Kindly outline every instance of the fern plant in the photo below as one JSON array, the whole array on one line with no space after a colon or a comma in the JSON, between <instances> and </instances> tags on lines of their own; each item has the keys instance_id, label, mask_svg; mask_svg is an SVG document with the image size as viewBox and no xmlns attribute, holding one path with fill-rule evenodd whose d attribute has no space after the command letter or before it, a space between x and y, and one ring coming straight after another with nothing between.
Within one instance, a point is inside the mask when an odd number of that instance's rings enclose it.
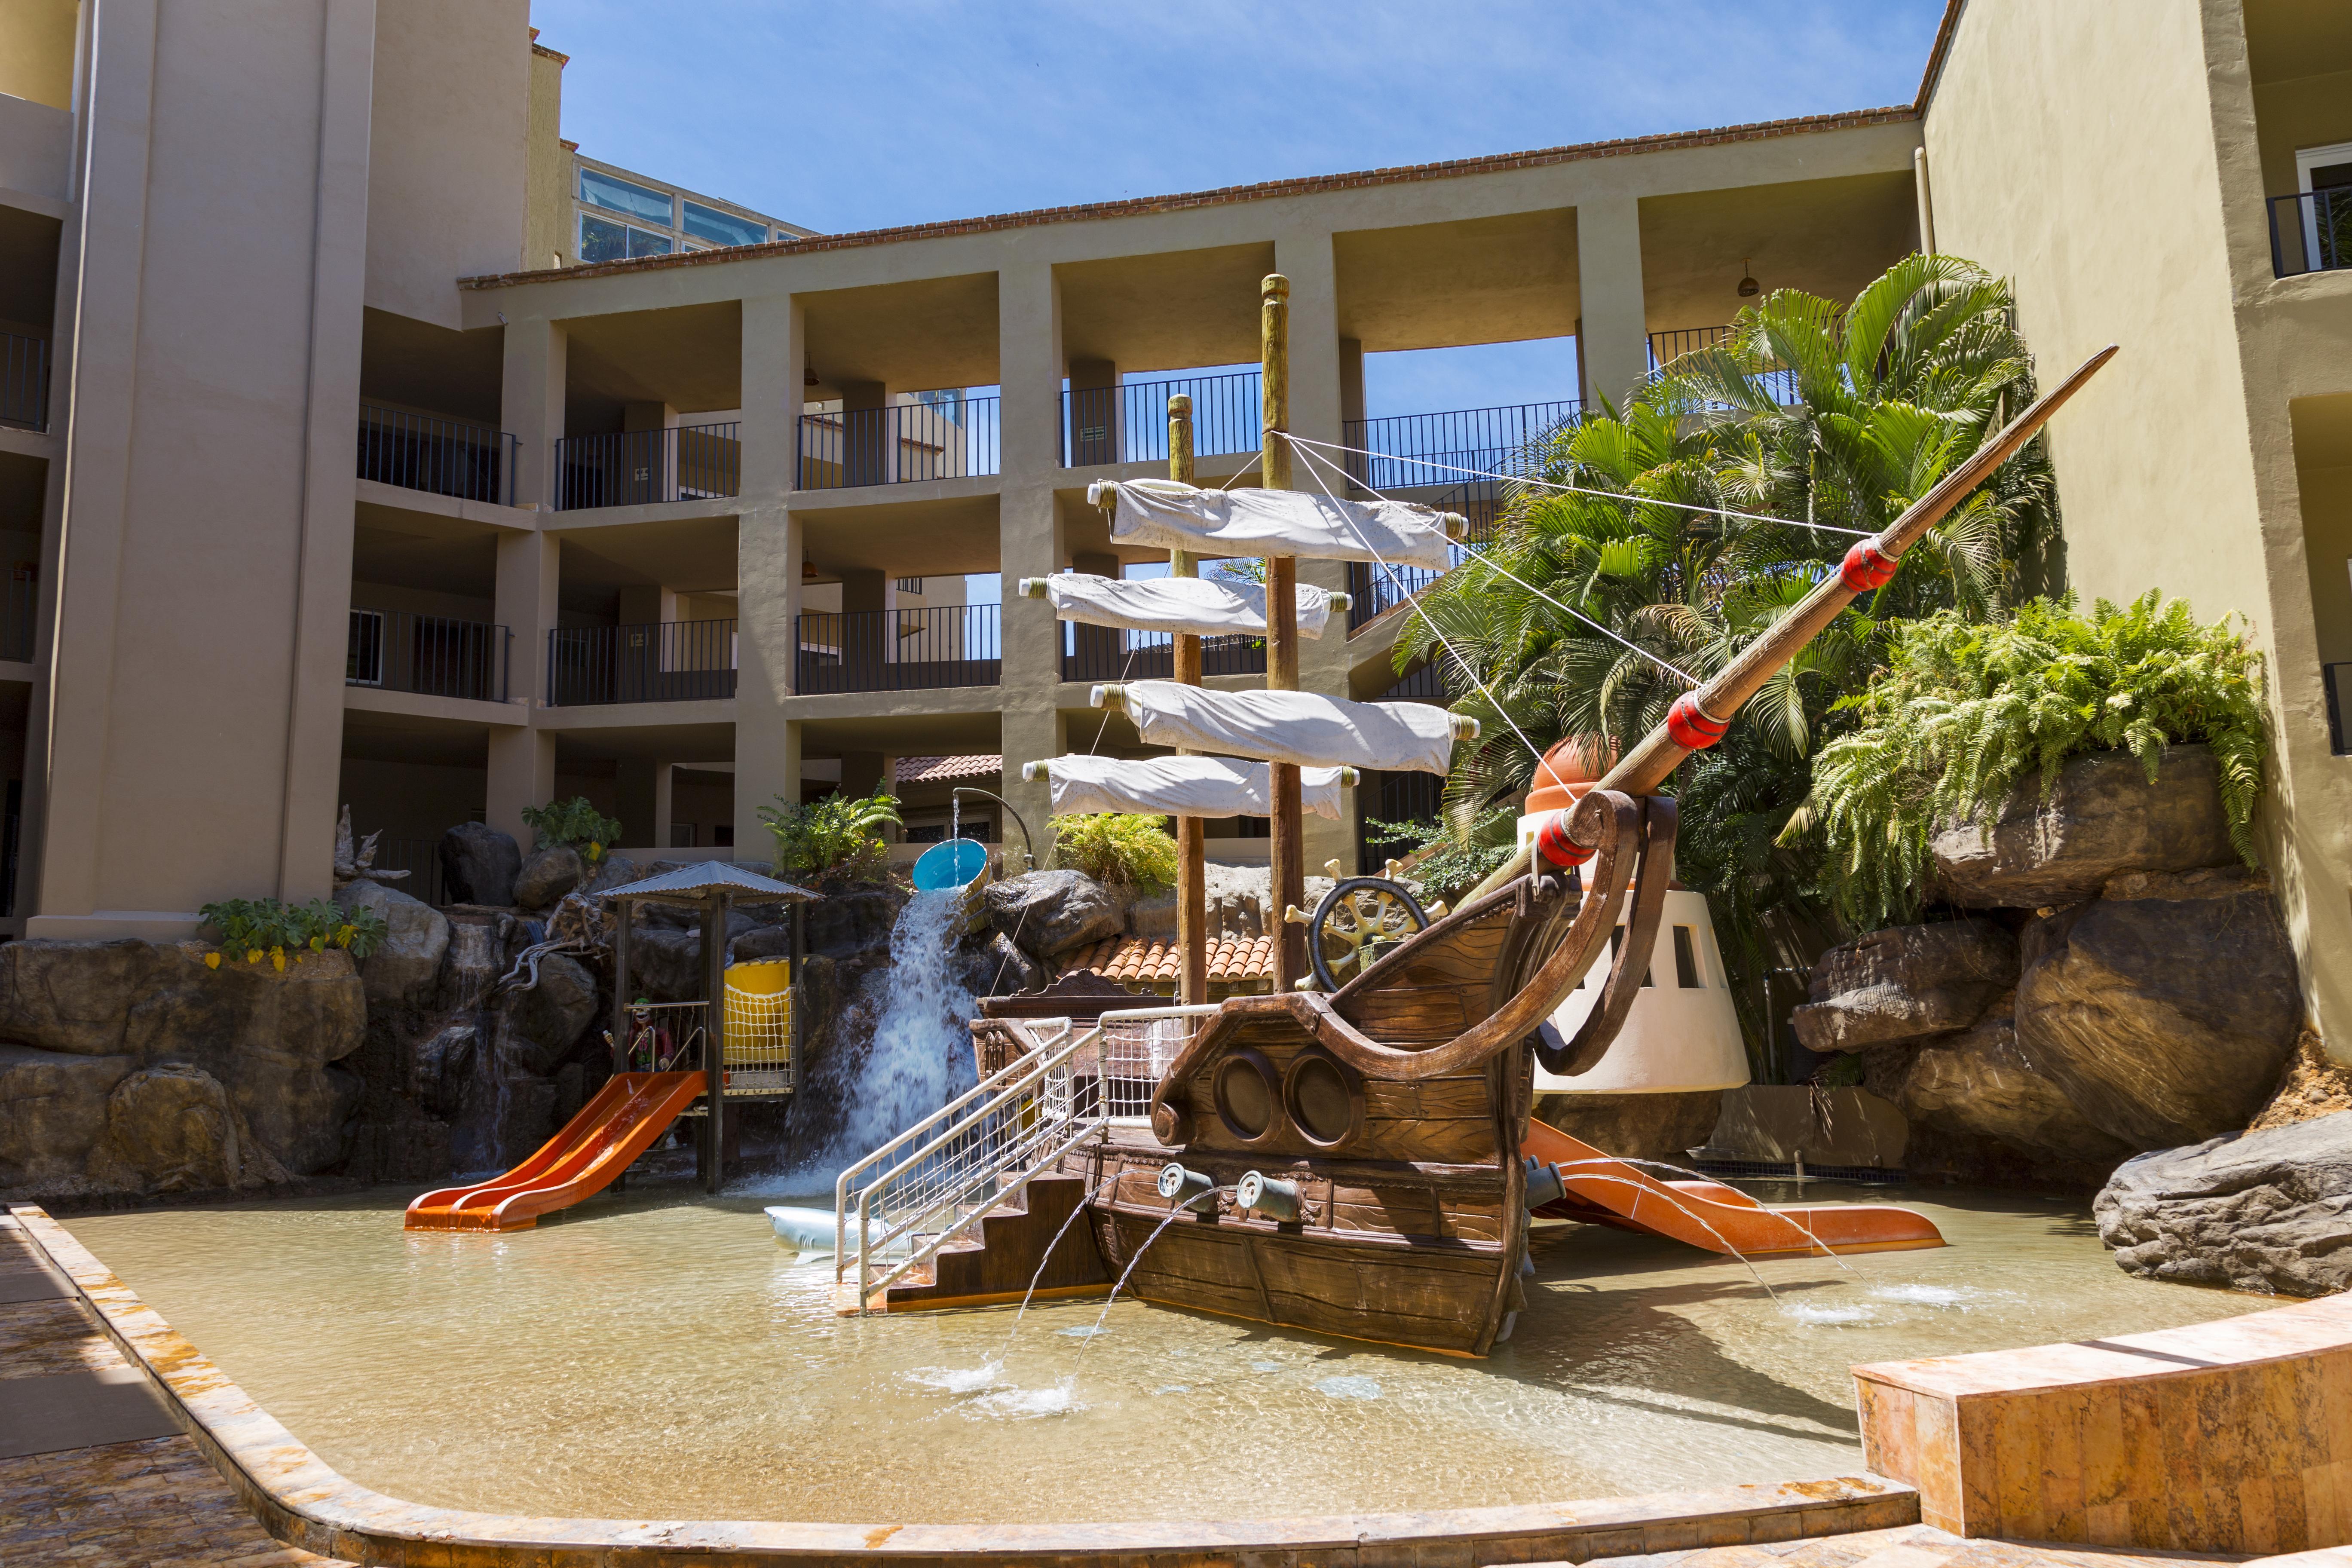
<instances>
[{"instance_id":1,"label":"fern plant","mask_svg":"<svg viewBox=\"0 0 2352 1568\"><path fill-rule=\"evenodd\" d=\"M880 879L887 861L887 850L879 830L902 823L896 797L878 790L866 797L850 796L837 792L813 803L797 803L778 795L774 805L759 807L759 815L775 840L775 868L822 881L872 881Z\"/></svg>"},{"instance_id":2,"label":"fern plant","mask_svg":"<svg viewBox=\"0 0 2352 1568\"><path fill-rule=\"evenodd\" d=\"M1126 886L1142 893L1160 893L1174 886L1179 868L1178 847L1164 827L1163 819L1154 816L1105 813L1066 816L1055 819L1055 856L1058 865L1078 870L1104 884Z\"/></svg>"},{"instance_id":3,"label":"fern plant","mask_svg":"<svg viewBox=\"0 0 2352 1568\"><path fill-rule=\"evenodd\" d=\"M1492 809L1462 826L1456 814L1442 814L1434 822L1398 823L1365 818L1366 843L1389 848L1402 863L1402 875L1418 883L1431 900L1453 900L1509 858L1516 848L1516 812L1507 805Z\"/></svg>"},{"instance_id":4,"label":"fern plant","mask_svg":"<svg viewBox=\"0 0 2352 1568\"><path fill-rule=\"evenodd\" d=\"M1819 827L1842 874L1837 900L1845 914L1875 924L1914 914L1929 867L1929 837L1938 823L1968 819L1990 827L2016 790L2036 777L2043 803L2053 798L2063 764L2089 752L2129 751L2155 782L2167 744L2202 742L2213 751L2231 841L2250 866L2259 863L2252 828L2264 749L2260 656L2222 621L2201 626L2184 600L2165 604L2154 590L2124 607L2100 600L2084 618L2071 597L2025 602L2009 620L1974 625L1950 611L1894 626L1891 662L1863 694L1843 702L1859 715L1857 727L1824 746L1815 763L1811 798L1790 831Z\"/></svg>"},{"instance_id":5,"label":"fern plant","mask_svg":"<svg viewBox=\"0 0 2352 1568\"><path fill-rule=\"evenodd\" d=\"M602 816L585 796L574 796L568 800L553 802L543 807L524 806L521 813L525 823L536 831L536 847L541 849L570 845L577 847L587 863L593 864L602 858L605 848L618 842L624 826L617 820Z\"/></svg>"}]
</instances>

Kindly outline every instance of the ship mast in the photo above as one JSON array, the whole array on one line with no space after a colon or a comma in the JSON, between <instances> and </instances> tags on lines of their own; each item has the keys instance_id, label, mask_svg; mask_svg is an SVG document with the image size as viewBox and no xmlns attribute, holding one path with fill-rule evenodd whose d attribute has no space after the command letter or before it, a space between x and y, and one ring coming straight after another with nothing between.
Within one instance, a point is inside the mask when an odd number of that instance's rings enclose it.
<instances>
[{"instance_id":1,"label":"ship mast","mask_svg":"<svg viewBox=\"0 0 2352 1568\"><path fill-rule=\"evenodd\" d=\"M1179 871L1177 889L1177 937L1181 960L1177 1000L1181 1005L1200 1005L1207 1002L1207 950L1204 818L1181 816L1176 818ZM1194 481L1194 447L1191 396L1178 393L1168 399L1170 479L1188 485ZM1173 637L1172 679L1196 688L1203 683L1202 643L1200 636L1181 634ZM1197 577L1199 558L1189 551L1171 550L1170 573L1172 577Z\"/></svg>"},{"instance_id":2,"label":"ship mast","mask_svg":"<svg viewBox=\"0 0 2352 1568\"><path fill-rule=\"evenodd\" d=\"M1299 767L1273 761L1269 765L1271 884L1267 923L1275 936L1272 988L1276 994L1288 994L1307 971L1305 929L1279 918L1279 912L1305 903ZM1289 425L1287 314L1288 279L1279 273L1266 276L1261 284L1262 412L1261 484L1269 490L1292 489L1292 456L1286 439ZM1266 690L1298 689L1296 557L1287 554L1265 557Z\"/></svg>"}]
</instances>

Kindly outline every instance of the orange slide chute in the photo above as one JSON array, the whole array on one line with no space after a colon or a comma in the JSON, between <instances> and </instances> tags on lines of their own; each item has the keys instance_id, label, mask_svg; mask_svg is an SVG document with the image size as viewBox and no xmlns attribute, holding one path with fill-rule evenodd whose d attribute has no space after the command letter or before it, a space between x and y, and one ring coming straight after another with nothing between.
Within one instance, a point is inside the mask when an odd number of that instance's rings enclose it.
<instances>
[{"instance_id":1,"label":"orange slide chute","mask_svg":"<svg viewBox=\"0 0 2352 1568\"><path fill-rule=\"evenodd\" d=\"M406 1212L404 1228L509 1231L533 1227L540 1215L568 1206L598 1193L621 1174L705 1089L705 1075L699 1071L627 1072L614 1076L554 1137L514 1170L486 1184L430 1191L412 1202Z\"/></svg>"},{"instance_id":2,"label":"orange slide chute","mask_svg":"<svg viewBox=\"0 0 2352 1568\"><path fill-rule=\"evenodd\" d=\"M1735 1188L1716 1182L1660 1179L1536 1120L1520 1149L1522 1155L1559 1168L1565 1196L1537 1209L1536 1213L1660 1236L1717 1253L1737 1253L1749 1258L1927 1248L1947 1245L1931 1221L1912 1210L1876 1205L1767 1207Z\"/></svg>"}]
</instances>

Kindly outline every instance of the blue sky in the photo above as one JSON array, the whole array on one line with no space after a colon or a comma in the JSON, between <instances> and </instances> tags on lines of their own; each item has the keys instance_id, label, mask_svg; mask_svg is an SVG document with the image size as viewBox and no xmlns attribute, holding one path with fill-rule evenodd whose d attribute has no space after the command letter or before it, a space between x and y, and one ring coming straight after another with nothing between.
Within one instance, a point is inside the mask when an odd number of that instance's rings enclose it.
<instances>
[{"instance_id":1,"label":"blue sky","mask_svg":"<svg viewBox=\"0 0 2352 1568\"><path fill-rule=\"evenodd\" d=\"M1086 0L866 0L851 5L770 0L531 0L542 42L567 54L562 132L587 153L828 232L1157 194L1911 101L1943 7L1942 0L1490 0L1140 4ZM1564 342L1374 356L1367 364L1367 410L1374 416L1573 397L1577 386L1572 345Z\"/></svg>"}]
</instances>

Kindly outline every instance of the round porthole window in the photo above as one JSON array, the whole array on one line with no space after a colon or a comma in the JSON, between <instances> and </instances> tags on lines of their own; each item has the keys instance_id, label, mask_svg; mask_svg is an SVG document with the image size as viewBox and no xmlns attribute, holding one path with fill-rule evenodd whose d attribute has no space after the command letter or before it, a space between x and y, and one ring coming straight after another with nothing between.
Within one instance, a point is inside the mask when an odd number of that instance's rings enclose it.
<instances>
[{"instance_id":1,"label":"round porthole window","mask_svg":"<svg viewBox=\"0 0 2352 1568\"><path fill-rule=\"evenodd\" d=\"M1359 1093L1350 1075L1330 1058L1312 1052L1302 1056L1291 1068L1286 1087L1286 1100L1292 1121L1307 1139L1328 1147L1344 1142L1355 1130L1359 1114Z\"/></svg>"},{"instance_id":2,"label":"round porthole window","mask_svg":"<svg viewBox=\"0 0 2352 1568\"><path fill-rule=\"evenodd\" d=\"M1269 1062L1254 1049L1234 1052L1218 1066L1213 1080L1213 1096L1216 1110L1227 1131L1243 1142L1253 1142L1266 1135L1273 1129L1279 1098L1277 1082Z\"/></svg>"}]
</instances>

